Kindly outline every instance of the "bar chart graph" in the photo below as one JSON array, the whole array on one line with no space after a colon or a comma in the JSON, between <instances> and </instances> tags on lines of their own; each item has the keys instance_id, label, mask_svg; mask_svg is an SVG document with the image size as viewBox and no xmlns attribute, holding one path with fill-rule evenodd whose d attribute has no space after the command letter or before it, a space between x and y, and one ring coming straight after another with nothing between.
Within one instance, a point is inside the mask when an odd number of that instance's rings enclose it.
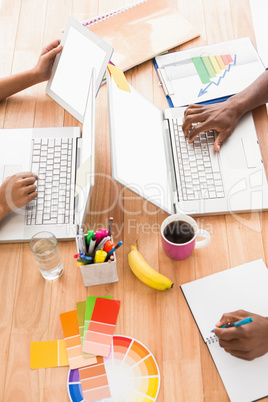
<instances>
[{"instance_id":1,"label":"bar chart graph","mask_svg":"<svg viewBox=\"0 0 268 402\"><path fill-rule=\"evenodd\" d=\"M230 67L235 64L236 58L236 54L233 58L231 55L221 55L217 56L212 56L192 57L192 61L195 67L197 73L202 83L203 84L207 84L211 82L211 79L216 78L220 74L224 74L224 72L230 71Z\"/></svg>"}]
</instances>

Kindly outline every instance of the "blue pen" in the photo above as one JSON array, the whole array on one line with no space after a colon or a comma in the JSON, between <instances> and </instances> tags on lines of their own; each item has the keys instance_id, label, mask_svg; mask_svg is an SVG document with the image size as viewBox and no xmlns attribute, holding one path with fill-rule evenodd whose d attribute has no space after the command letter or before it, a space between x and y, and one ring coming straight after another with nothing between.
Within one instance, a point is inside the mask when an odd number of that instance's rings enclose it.
<instances>
[{"instance_id":1,"label":"blue pen","mask_svg":"<svg viewBox=\"0 0 268 402\"><path fill-rule=\"evenodd\" d=\"M106 262L108 261L110 257L113 253L115 251L123 244L123 241L119 241L117 245L110 250L107 254L105 261Z\"/></svg>"},{"instance_id":2,"label":"blue pen","mask_svg":"<svg viewBox=\"0 0 268 402\"><path fill-rule=\"evenodd\" d=\"M80 254L81 258L88 261L92 261L93 263L93 257L87 256L82 252Z\"/></svg>"},{"instance_id":3,"label":"blue pen","mask_svg":"<svg viewBox=\"0 0 268 402\"><path fill-rule=\"evenodd\" d=\"M247 318L246 318L240 321L236 322L228 323L220 327L221 328L225 328L236 327L250 323L253 321L253 318L249 317ZM216 330L214 329L210 332L214 332Z\"/></svg>"}]
</instances>

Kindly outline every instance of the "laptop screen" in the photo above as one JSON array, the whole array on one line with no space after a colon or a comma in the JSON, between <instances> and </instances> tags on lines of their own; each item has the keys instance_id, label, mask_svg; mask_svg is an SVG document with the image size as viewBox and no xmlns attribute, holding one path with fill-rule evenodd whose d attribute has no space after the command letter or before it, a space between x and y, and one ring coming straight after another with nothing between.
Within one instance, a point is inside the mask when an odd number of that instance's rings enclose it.
<instances>
[{"instance_id":1,"label":"laptop screen","mask_svg":"<svg viewBox=\"0 0 268 402\"><path fill-rule=\"evenodd\" d=\"M111 144L112 170L113 177L122 184L146 199L155 205L169 212L171 211L171 191L170 180L167 159L167 141L168 133L164 130L163 121L163 112L131 86L131 93L119 89L112 78L108 76L109 104L109 113Z\"/></svg>"}]
</instances>

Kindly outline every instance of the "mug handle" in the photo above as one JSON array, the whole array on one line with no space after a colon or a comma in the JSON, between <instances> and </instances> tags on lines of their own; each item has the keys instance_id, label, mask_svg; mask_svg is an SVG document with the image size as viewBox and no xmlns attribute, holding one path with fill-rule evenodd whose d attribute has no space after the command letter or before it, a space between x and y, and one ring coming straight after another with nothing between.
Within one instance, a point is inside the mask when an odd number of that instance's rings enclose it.
<instances>
[{"instance_id":1,"label":"mug handle","mask_svg":"<svg viewBox=\"0 0 268 402\"><path fill-rule=\"evenodd\" d=\"M202 237L206 238L204 240L196 241L195 246L196 249L205 247L210 244L210 238L211 240L210 233L205 230L201 229L198 229L197 234L196 232L196 237Z\"/></svg>"}]
</instances>

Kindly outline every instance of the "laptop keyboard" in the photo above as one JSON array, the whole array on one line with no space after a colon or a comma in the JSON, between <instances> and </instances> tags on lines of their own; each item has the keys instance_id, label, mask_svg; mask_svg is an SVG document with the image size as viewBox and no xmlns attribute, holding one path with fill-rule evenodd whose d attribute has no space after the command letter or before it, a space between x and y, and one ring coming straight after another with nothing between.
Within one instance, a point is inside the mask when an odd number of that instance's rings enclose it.
<instances>
[{"instance_id":1,"label":"laptop keyboard","mask_svg":"<svg viewBox=\"0 0 268 402\"><path fill-rule=\"evenodd\" d=\"M178 123L176 119L173 119L173 124L177 154L177 158L180 178L181 193L183 200L212 199L225 197L222 178L218 161L218 156L214 150L214 146L215 134L213 130L201 133L196 137L193 143L189 144L183 133L181 126Z\"/></svg>"},{"instance_id":2,"label":"laptop keyboard","mask_svg":"<svg viewBox=\"0 0 268 402\"><path fill-rule=\"evenodd\" d=\"M26 207L26 225L41 224L64 224L72 222L73 218L71 211L73 208L71 201L71 174L72 164L73 138L35 138L33 141L32 164L31 170L38 175L37 187L38 197Z\"/></svg>"}]
</instances>

